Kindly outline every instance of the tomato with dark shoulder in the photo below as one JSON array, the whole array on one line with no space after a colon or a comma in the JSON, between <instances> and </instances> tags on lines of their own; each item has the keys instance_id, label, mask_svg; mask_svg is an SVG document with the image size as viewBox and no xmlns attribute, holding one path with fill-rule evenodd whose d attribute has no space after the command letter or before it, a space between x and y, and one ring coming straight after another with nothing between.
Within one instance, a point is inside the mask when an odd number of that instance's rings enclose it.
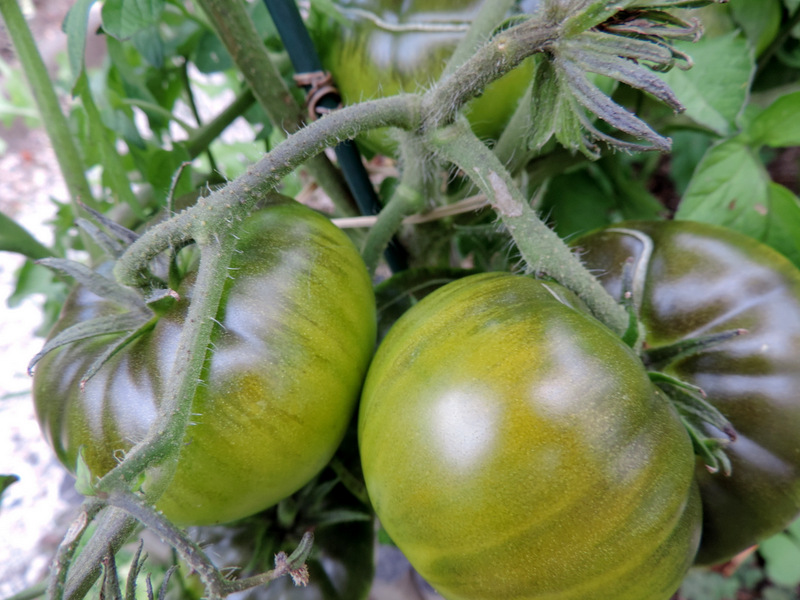
<instances>
[{"instance_id":1,"label":"tomato with dark shoulder","mask_svg":"<svg viewBox=\"0 0 800 600\"><path fill-rule=\"evenodd\" d=\"M622 264L630 257L634 262L633 296L645 330L645 342L652 349L694 338L739 329L747 330L744 334L677 359L662 370L702 388L710 401L730 420L739 436L726 450L732 464L732 475L710 474L702 465L696 470L703 500L704 527L698 562L702 564L719 563L785 527L800 511L800 272L780 254L750 238L722 228L687 221L625 223L584 236L576 242L587 267L598 271L599 279L614 296L620 297Z\"/></svg>"},{"instance_id":2,"label":"tomato with dark shoulder","mask_svg":"<svg viewBox=\"0 0 800 600\"><path fill-rule=\"evenodd\" d=\"M403 315L382 342L368 372L359 413L359 441L365 479L372 504L384 528L420 574L447 599L666 600L676 591L694 556L699 539L700 503L695 481L692 444L674 408L651 383L637 355L583 309L576 297L559 285L501 272L464 277L435 291Z\"/></svg>"},{"instance_id":3,"label":"tomato with dark shoulder","mask_svg":"<svg viewBox=\"0 0 800 600\"><path fill-rule=\"evenodd\" d=\"M374 348L376 329L374 298L370 279L355 246L325 217L294 202L261 209L242 223L240 239L214 327L206 365L192 405L192 424L188 427L175 476L156 506L180 525L222 523L246 516L272 505L303 486L326 465L342 439L354 411L364 375ZM80 447L93 474L99 476L113 468L129 448L143 438L158 415L159 406L175 356L177 343L194 290L194 272L178 288L181 300L160 317L153 328L117 353L80 391L79 380L114 336L86 339L52 351L39 362L34 376L34 397L39 423L61 462L74 471ZM53 334L86 319L124 310L79 287L69 298Z\"/></svg>"},{"instance_id":4,"label":"tomato with dark shoulder","mask_svg":"<svg viewBox=\"0 0 800 600\"><path fill-rule=\"evenodd\" d=\"M331 73L346 105L405 92L414 93L422 91L438 79L453 51L485 0L336 0L333 4L341 15L337 20L326 14L320 15L314 28L316 43L324 68ZM477 136L483 139L497 139L516 108L523 93L532 79L533 61L528 61L489 86L482 96L467 104L466 113ZM386 130L379 130L358 138L372 150L390 155L395 152L395 141ZM534 0L525 0L520 8L532 11L540 4Z\"/></svg>"}]
</instances>

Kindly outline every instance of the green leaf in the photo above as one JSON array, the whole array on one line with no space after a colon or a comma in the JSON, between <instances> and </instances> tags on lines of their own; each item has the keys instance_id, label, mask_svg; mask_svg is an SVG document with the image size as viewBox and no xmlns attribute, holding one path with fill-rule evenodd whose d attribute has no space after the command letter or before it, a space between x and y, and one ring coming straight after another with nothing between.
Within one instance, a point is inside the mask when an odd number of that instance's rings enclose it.
<instances>
[{"instance_id":1,"label":"green leaf","mask_svg":"<svg viewBox=\"0 0 800 600\"><path fill-rule=\"evenodd\" d=\"M132 42L134 46L150 65L156 69L160 69L164 66L165 52L165 45L159 29L156 25L143 29L135 33L132 37Z\"/></svg>"},{"instance_id":2,"label":"green leaf","mask_svg":"<svg viewBox=\"0 0 800 600\"><path fill-rule=\"evenodd\" d=\"M784 147L800 145L800 92L794 92L780 97L752 121L747 132L750 143L775 147Z\"/></svg>"},{"instance_id":3,"label":"green leaf","mask_svg":"<svg viewBox=\"0 0 800 600\"><path fill-rule=\"evenodd\" d=\"M67 36L67 51L71 73L70 88L74 86L83 71L89 11L96 0L77 0L66 15L62 27Z\"/></svg>"},{"instance_id":4,"label":"green leaf","mask_svg":"<svg viewBox=\"0 0 800 600\"><path fill-rule=\"evenodd\" d=\"M11 218L2 212L0 212L0 251L15 252L33 259L38 259L53 256L53 252L39 242L24 228Z\"/></svg>"},{"instance_id":5,"label":"green leaf","mask_svg":"<svg viewBox=\"0 0 800 600\"><path fill-rule=\"evenodd\" d=\"M778 35L780 29L782 14L781 0L737 0L730 4L730 10L734 20L742 29L755 51L756 55L760 55Z\"/></svg>"},{"instance_id":6,"label":"green leaf","mask_svg":"<svg viewBox=\"0 0 800 600\"><path fill-rule=\"evenodd\" d=\"M202 34L198 42L193 59L193 61L200 72L208 74L223 71L233 66L233 60L228 51L218 37L212 31L208 30Z\"/></svg>"},{"instance_id":7,"label":"green leaf","mask_svg":"<svg viewBox=\"0 0 800 600\"><path fill-rule=\"evenodd\" d=\"M159 206L165 205L167 196L174 176L184 162L190 161L191 157L183 144L176 144L171 151L156 149L152 152L148 153L149 163L144 174L147 180L151 184ZM188 170L183 173L175 190L175 197L179 197L192 190L191 178Z\"/></svg>"},{"instance_id":8,"label":"green leaf","mask_svg":"<svg viewBox=\"0 0 800 600\"><path fill-rule=\"evenodd\" d=\"M699 221L726 226L743 231L752 229L752 221L763 218L768 202L768 188L769 178L761 162L751 149L736 139L732 139L716 145L710 148L698 166L678 209L675 218Z\"/></svg>"},{"instance_id":9,"label":"green leaf","mask_svg":"<svg viewBox=\"0 0 800 600\"><path fill-rule=\"evenodd\" d=\"M0 477L0 498L1 498L6 489L19 480L19 476L11 474L9 475L2 474Z\"/></svg>"},{"instance_id":10,"label":"green leaf","mask_svg":"<svg viewBox=\"0 0 800 600\"><path fill-rule=\"evenodd\" d=\"M129 39L138 32L158 23L165 5L164 0L106 0L103 5L102 14L103 27L106 32L118 39Z\"/></svg>"},{"instance_id":11,"label":"green leaf","mask_svg":"<svg viewBox=\"0 0 800 600\"><path fill-rule=\"evenodd\" d=\"M80 446L78 454L76 468L76 476L75 489L81 494L85 496L94 496L96 493L94 485L97 478L93 476L89 467L85 459L85 446Z\"/></svg>"},{"instance_id":12,"label":"green leaf","mask_svg":"<svg viewBox=\"0 0 800 600\"><path fill-rule=\"evenodd\" d=\"M771 580L781 585L796 587L800 582L800 546L793 540L783 533L763 541L759 546L759 552L766 561L765 571Z\"/></svg>"},{"instance_id":13,"label":"green leaf","mask_svg":"<svg viewBox=\"0 0 800 600\"><path fill-rule=\"evenodd\" d=\"M778 250L795 264L800 266L800 201L790 190L771 181L755 151L735 138L712 147L700 163L676 214L676 218L699 221L726 226L750 236Z\"/></svg>"},{"instance_id":14,"label":"green leaf","mask_svg":"<svg viewBox=\"0 0 800 600\"><path fill-rule=\"evenodd\" d=\"M735 32L715 38L706 38L694 44L686 42L676 42L675 47L692 56L696 65L688 71L674 70L661 75L686 107L686 115L702 126L707 127L724 136L736 131L738 118L747 103L751 81L755 71L755 62L746 40Z\"/></svg>"}]
</instances>

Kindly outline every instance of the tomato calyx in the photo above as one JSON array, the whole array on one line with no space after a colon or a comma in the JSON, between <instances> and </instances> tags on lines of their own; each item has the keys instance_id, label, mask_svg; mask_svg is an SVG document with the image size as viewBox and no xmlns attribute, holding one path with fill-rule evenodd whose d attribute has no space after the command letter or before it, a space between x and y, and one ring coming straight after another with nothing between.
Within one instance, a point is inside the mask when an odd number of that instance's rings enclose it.
<instances>
[{"instance_id":1,"label":"tomato calyx","mask_svg":"<svg viewBox=\"0 0 800 600\"><path fill-rule=\"evenodd\" d=\"M678 341L670 345L643 349L642 358L645 365L650 369L659 370L671 363L693 355L740 335L747 334L747 330L740 328Z\"/></svg>"},{"instance_id":2,"label":"tomato calyx","mask_svg":"<svg viewBox=\"0 0 800 600\"><path fill-rule=\"evenodd\" d=\"M94 270L78 261L56 258L44 258L36 263L72 278L76 283L99 297L124 309L126 311L100 316L79 322L63 330L47 341L43 347L30 361L27 368L28 374L32 375L35 366L41 359L55 349L77 342L101 336L112 335L117 336L82 375L79 385L82 391L86 384L114 355L154 326L160 316L180 299L178 293L166 286L161 279L151 274L146 277L147 290L138 290L118 284L111 276L114 262L121 256L125 248L139 238L136 233L114 222L104 215L84 205L84 209L92 215L98 224L82 218L75 222L104 250L107 260Z\"/></svg>"},{"instance_id":3,"label":"tomato calyx","mask_svg":"<svg viewBox=\"0 0 800 600\"><path fill-rule=\"evenodd\" d=\"M726 447L737 439L737 434L732 424L719 410L706 400L706 394L701 388L659 371L649 371L648 375L658 390L664 393L677 411L692 442L695 454L701 458L709 472L714 473L722 472L725 476L730 476L732 472L731 462L725 452Z\"/></svg>"}]
</instances>

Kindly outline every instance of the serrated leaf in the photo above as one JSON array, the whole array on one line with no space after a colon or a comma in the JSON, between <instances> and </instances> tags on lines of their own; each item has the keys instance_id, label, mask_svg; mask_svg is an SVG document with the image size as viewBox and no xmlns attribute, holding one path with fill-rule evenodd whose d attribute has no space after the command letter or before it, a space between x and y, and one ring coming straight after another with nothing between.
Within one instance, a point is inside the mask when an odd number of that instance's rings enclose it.
<instances>
[{"instance_id":1,"label":"serrated leaf","mask_svg":"<svg viewBox=\"0 0 800 600\"><path fill-rule=\"evenodd\" d=\"M753 149L734 139L712 147L707 153L699 165L676 214L676 218L700 221L725 226L750 236L778 250L796 265L800 266L800 201L789 189L771 181L760 160Z\"/></svg>"},{"instance_id":2,"label":"serrated leaf","mask_svg":"<svg viewBox=\"0 0 800 600\"><path fill-rule=\"evenodd\" d=\"M70 88L74 86L83 71L88 24L89 11L96 0L77 0L69 10L62 25L63 30L67 36L67 51L71 73Z\"/></svg>"},{"instance_id":3,"label":"serrated leaf","mask_svg":"<svg viewBox=\"0 0 800 600\"><path fill-rule=\"evenodd\" d=\"M149 320L149 316L142 312L133 312L99 317L80 322L62 331L47 342L42 349L33 357L28 366L29 375L40 359L50 352L60 347L82 340L99 336L136 330Z\"/></svg>"},{"instance_id":4,"label":"serrated leaf","mask_svg":"<svg viewBox=\"0 0 800 600\"><path fill-rule=\"evenodd\" d=\"M750 123L747 132L750 143L760 145L767 145L773 147L784 147L800 145L800 92L794 92L780 97L761 113Z\"/></svg>"},{"instance_id":5,"label":"serrated leaf","mask_svg":"<svg viewBox=\"0 0 800 600\"><path fill-rule=\"evenodd\" d=\"M39 259L54 256L54 253L35 239L26 229L4 213L0 211L0 251L15 252L33 259Z\"/></svg>"},{"instance_id":6,"label":"serrated leaf","mask_svg":"<svg viewBox=\"0 0 800 600\"><path fill-rule=\"evenodd\" d=\"M676 218L700 221L731 227L735 229L749 228L749 222L758 217L766 208L768 200L768 177L762 163L749 147L734 138L711 147L700 162L676 213Z\"/></svg>"},{"instance_id":7,"label":"serrated leaf","mask_svg":"<svg viewBox=\"0 0 800 600\"><path fill-rule=\"evenodd\" d=\"M165 0L105 0L101 14L104 30L115 38L123 40L129 39L138 32L158 23L165 5Z\"/></svg>"},{"instance_id":8,"label":"serrated leaf","mask_svg":"<svg viewBox=\"0 0 800 600\"><path fill-rule=\"evenodd\" d=\"M736 32L714 38L706 38L694 44L687 42L676 42L674 47L694 57L695 66L688 71L674 70L660 75L672 89L677 97L686 108L685 114L701 125L709 128L724 137L736 131L738 119L748 100L750 84L755 71L755 61L745 39Z\"/></svg>"}]
</instances>

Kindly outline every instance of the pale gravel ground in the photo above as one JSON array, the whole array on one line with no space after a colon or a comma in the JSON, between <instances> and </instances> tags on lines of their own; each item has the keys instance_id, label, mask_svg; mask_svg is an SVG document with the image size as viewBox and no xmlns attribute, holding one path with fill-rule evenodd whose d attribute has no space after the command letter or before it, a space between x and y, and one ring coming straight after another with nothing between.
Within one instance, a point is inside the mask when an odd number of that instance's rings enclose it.
<instances>
[{"instance_id":1,"label":"pale gravel ground","mask_svg":"<svg viewBox=\"0 0 800 600\"><path fill-rule=\"evenodd\" d=\"M41 308L36 298L30 298L12 310L4 302L13 290L15 272L22 263L21 257L8 253L0 253L0 352L0 474L16 474L21 479L3 494L0 516L0 598L5 598L39 581L46 572L50 557L66 526L76 496L70 491L71 483L65 483L65 472L42 437L34 415L30 392L30 379L26 373L27 360L41 348L42 340L32 335L41 322ZM55 211L50 196L64 201L67 197L66 189L55 166L55 160L43 132L36 131L14 144L20 149L0 157L0 210L17 219L45 244L51 242L48 227L44 224ZM62 487L72 502L63 500Z\"/></svg>"}]
</instances>

